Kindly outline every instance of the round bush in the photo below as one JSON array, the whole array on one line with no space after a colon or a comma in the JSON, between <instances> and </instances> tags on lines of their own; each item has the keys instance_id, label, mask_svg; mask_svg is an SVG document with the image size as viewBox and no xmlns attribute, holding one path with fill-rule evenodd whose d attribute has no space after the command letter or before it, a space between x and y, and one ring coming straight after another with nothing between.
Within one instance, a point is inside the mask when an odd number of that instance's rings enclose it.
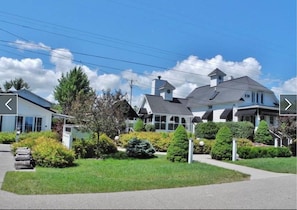
<instances>
[{"instance_id":1,"label":"round bush","mask_svg":"<svg viewBox=\"0 0 297 210\"><path fill-rule=\"evenodd\" d=\"M145 140L137 139L138 138L134 138L129 141L126 149L126 153L128 157L141 158L149 158L154 157L155 150L149 141Z\"/></svg>"},{"instance_id":2,"label":"round bush","mask_svg":"<svg viewBox=\"0 0 297 210\"><path fill-rule=\"evenodd\" d=\"M40 138L36 139L36 144L33 146L32 151L32 155L34 160L37 166L38 165L44 167L58 167L60 168L69 166L73 165L73 163L75 156L74 152L72 150L68 150L66 147L56 140L54 139L43 137L38 137Z\"/></svg>"}]
</instances>

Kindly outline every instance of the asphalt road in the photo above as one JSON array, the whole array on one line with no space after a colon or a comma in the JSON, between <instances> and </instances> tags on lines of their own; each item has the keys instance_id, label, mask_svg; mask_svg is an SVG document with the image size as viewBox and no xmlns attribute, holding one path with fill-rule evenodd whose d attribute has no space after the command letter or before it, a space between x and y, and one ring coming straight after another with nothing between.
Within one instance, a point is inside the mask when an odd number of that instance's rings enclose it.
<instances>
[{"instance_id":1,"label":"asphalt road","mask_svg":"<svg viewBox=\"0 0 297 210\"><path fill-rule=\"evenodd\" d=\"M152 190L124 192L110 193L80 194L44 195L18 195L0 190L0 209L296 209L297 205L296 196L296 189L297 175L273 173L246 167L239 167L233 164L224 163L212 160L206 155L195 155L193 160L204 162L239 171L246 173L251 174L251 180L238 182L192 187ZM6 171L14 170L14 160L8 145L0 145L0 185L2 184ZM33 171L27 173L35 173Z\"/></svg>"}]
</instances>

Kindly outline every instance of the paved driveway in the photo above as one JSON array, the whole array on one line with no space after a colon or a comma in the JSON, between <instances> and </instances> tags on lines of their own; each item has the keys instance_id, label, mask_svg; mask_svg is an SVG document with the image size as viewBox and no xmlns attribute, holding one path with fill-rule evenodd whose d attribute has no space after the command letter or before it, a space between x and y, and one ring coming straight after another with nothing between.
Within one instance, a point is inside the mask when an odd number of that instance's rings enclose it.
<instances>
[{"instance_id":1,"label":"paved driveway","mask_svg":"<svg viewBox=\"0 0 297 210\"><path fill-rule=\"evenodd\" d=\"M111 193L79 194L47 195L18 195L0 190L0 209L296 209L296 185L297 175L272 173L253 169L246 167L232 168L232 170L245 170L245 173L252 173L252 180L246 181L211 185L203 186L168 189L138 191ZM9 151L9 147L0 144L0 185L7 170L14 170L13 165L13 157ZM221 163L214 162L207 156L194 155L194 159L199 161L217 165ZM219 167L235 167L232 163Z\"/></svg>"}]
</instances>

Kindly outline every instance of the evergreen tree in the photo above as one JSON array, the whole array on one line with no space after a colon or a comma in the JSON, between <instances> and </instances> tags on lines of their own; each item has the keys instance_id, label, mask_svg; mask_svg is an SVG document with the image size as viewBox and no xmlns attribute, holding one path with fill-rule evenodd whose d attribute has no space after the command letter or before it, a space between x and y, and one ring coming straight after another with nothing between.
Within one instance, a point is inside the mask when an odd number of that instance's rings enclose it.
<instances>
[{"instance_id":1,"label":"evergreen tree","mask_svg":"<svg viewBox=\"0 0 297 210\"><path fill-rule=\"evenodd\" d=\"M223 160L231 160L232 158L232 133L230 129L226 126L224 126L220 128L216 136L216 141L211 150L211 155L212 159Z\"/></svg>"},{"instance_id":2,"label":"evergreen tree","mask_svg":"<svg viewBox=\"0 0 297 210\"><path fill-rule=\"evenodd\" d=\"M271 134L270 134L267 122L265 120L261 120L259 124L258 128L255 133L254 138L255 142L262 143L266 144L271 143L272 139L273 139Z\"/></svg>"},{"instance_id":3,"label":"evergreen tree","mask_svg":"<svg viewBox=\"0 0 297 210\"><path fill-rule=\"evenodd\" d=\"M168 148L167 153L167 159L173 162L187 162L188 156L188 139L186 129L182 126L184 125L179 125L175 131L173 135L173 138Z\"/></svg>"},{"instance_id":4,"label":"evergreen tree","mask_svg":"<svg viewBox=\"0 0 297 210\"><path fill-rule=\"evenodd\" d=\"M62 74L61 78L58 80L59 84L55 87L54 94L55 99L57 100L62 108L62 112L65 114L69 114L71 107L72 103L77 99L79 95L94 95L93 91L90 87L90 83L87 76L83 71L81 67L75 67L75 68L66 73L66 75Z\"/></svg>"}]
</instances>

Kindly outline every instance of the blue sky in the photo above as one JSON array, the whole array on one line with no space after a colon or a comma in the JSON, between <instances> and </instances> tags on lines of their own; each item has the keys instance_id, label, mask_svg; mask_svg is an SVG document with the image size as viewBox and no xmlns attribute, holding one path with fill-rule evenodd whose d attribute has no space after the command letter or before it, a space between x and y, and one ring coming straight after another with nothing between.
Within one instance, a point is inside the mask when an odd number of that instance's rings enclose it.
<instances>
[{"instance_id":1,"label":"blue sky","mask_svg":"<svg viewBox=\"0 0 297 210\"><path fill-rule=\"evenodd\" d=\"M43 1L31 0L21 1L12 0L3 2L0 9L0 84L15 78L22 77L30 86L32 91L41 96L53 101L53 91L62 73L65 73L77 65L81 65L88 76L92 87L98 91L109 88L113 90L119 88L130 96L130 88L131 80L133 85L132 105L139 105L142 95L150 92L151 81L160 75L176 87L174 94L178 97L186 97L195 87L208 84L209 80L207 74L216 68L222 69L228 76L238 77L247 75L274 91L277 96L281 94L296 93L296 0L288 0L180 0L83 0Z\"/></svg>"}]
</instances>

